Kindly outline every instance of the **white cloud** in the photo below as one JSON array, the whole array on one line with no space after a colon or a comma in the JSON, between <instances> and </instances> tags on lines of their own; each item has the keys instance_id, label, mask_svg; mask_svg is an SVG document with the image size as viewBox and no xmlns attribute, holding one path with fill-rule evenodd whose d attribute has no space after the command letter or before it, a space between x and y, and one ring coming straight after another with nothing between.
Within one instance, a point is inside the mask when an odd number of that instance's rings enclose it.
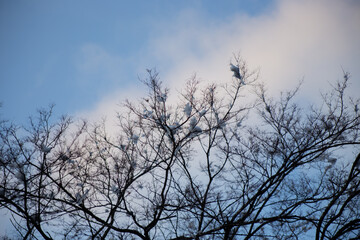
<instances>
[{"instance_id":1,"label":"white cloud","mask_svg":"<svg viewBox=\"0 0 360 240\"><path fill-rule=\"evenodd\" d=\"M106 120L106 127L109 129L117 126L118 123L116 118L118 113L124 112L123 106L126 100L133 102L135 102L146 96L146 92L143 88L130 87L126 89L119 89L104 98L92 109L82 111L75 114L78 118L88 120L92 123L97 122L101 122L102 120Z\"/></svg>"},{"instance_id":2,"label":"white cloud","mask_svg":"<svg viewBox=\"0 0 360 240\"><path fill-rule=\"evenodd\" d=\"M359 5L349 1L279 1L277 8L262 16L251 17L242 15L236 16L229 22L212 25L182 24L180 19L176 29L169 33L165 31L161 38L156 39L154 51L160 53L162 57L174 65L165 75L170 81L178 83L190 76L195 70L201 78L213 81L223 81L228 79L231 74L228 70L228 63L232 53L240 50L244 58L249 62L250 66L261 68L261 79L267 82L270 89L276 91L293 86L304 76L306 84L310 83L317 88L323 87L324 82L337 80L341 75L341 66L352 72L352 76L359 76L358 67L360 52L358 45L360 34L358 23L360 22ZM192 18L192 22L199 22L196 15L186 14L182 18Z\"/></svg>"},{"instance_id":3,"label":"white cloud","mask_svg":"<svg viewBox=\"0 0 360 240\"><path fill-rule=\"evenodd\" d=\"M360 59L360 30L358 26L360 19L360 4L354 1L321 0L321 1L279 0L275 7L262 15L253 17L245 15L231 16L223 22L206 19L195 11L187 11L180 14L175 22L162 23L161 29L150 42L147 52L143 53L138 65L148 66L153 63L159 69L161 79L172 89L180 90L186 80L196 73L199 78L206 81L220 83L228 81L231 77L229 65L233 53L240 51L241 55L249 64L250 68L260 68L260 80L265 82L270 92L274 93L294 87L303 77L305 82L301 91L308 97L319 95L319 90L342 77L342 67L352 75L352 90L355 94L360 88L360 70L358 66ZM100 103L94 112L102 111L104 103ZM123 89L119 95L130 92ZM112 98L107 98L103 101L108 103Z\"/></svg>"}]
</instances>

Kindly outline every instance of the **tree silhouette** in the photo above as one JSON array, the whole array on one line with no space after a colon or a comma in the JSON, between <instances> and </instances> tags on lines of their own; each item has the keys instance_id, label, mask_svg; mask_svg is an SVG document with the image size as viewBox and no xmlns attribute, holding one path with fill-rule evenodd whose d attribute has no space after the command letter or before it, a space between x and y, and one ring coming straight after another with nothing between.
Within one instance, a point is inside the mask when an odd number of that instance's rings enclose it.
<instances>
[{"instance_id":1,"label":"tree silhouette","mask_svg":"<svg viewBox=\"0 0 360 240\"><path fill-rule=\"evenodd\" d=\"M163 87L156 72L148 70L148 79L144 81L149 91L148 95L137 103L126 101L125 106L127 111L118 112L118 130L107 131L104 122L91 124L64 116L56 121L52 120L53 107L39 111L38 117L30 119L28 126L20 127L5 121L0 122L0 206L11 211L13 224L22 239L249 239L355 239L360 237L360 178L359 130L360 118L357 106L359 100L350 99L345 95L349 74L344 72L344 79L337 84L330 93L323 95L323 103L304 110L293 100L299 88L282 94L278 100L268 97L264 87L256 83L257 73L249 71L243 61L236 59L236 66L232 65L240 77L234 76L231 82L225 85L203 85L194 78L188 82L177 101L169 100L170 90ZM255 98L250 99L243 94L251 88L256 90Z\"/></svg>"}]
</instances>

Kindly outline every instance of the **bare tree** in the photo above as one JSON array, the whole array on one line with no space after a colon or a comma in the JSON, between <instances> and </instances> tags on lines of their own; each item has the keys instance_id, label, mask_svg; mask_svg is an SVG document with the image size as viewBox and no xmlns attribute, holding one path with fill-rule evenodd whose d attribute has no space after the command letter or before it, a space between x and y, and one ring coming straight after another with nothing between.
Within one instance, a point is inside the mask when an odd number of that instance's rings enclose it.
<instances>
[{"instance_id":1,"label":"bare tree","mask_svg":"<svg viewBox=\"0 0 360 240\"><path fill-rule=\"evenodd\" d=\"M234 74L232 81L226 85L213 85L204 86L194 78L188 83L176 102L169 100L170 90L163 87L156 72L149 70L148 79L144 81L149 91L148 95L137 103L126 101L125 106L127 110L118 113L118 133L108 131L103 123L90 124L64 117L57 121L51 119L53 107L48 110L41 110L37 119L31 119L28 127L17 127L5 121L1 122L0 135L0 206L11 211L13 215L12 222L23 239L239 239L355 239L360 237L360 176L359 132L360 118L357 105L359 100L350 99L345 95L349 74L344 72L344 79L335 86L332 92L323 95L323 102L320 106L303 109L293 100L299 88L282 94L278 100L268 97L264 87L256 84L257 72L249 72L242 59L236 59L236 64L230 66ZM248 100L249 88L256 89L256 100Z\"/></svg>"}]
</instances>

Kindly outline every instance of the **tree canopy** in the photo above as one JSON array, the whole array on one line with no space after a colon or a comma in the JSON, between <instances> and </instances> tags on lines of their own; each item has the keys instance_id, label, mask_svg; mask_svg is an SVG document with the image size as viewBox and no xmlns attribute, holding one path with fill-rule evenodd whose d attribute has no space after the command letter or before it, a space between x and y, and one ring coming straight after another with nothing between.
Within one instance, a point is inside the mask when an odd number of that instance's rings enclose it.
<instances>
[{"instance_id":1,"label":"tree canopy","mask_svg":"<svg viewBox=\"0 0 360 240\"><path fill-rule=\"evenodd\" d=\"M164 87L156 72L149 70L145 83L149 94L138 102L125 101L126 111L118 112L117 129L107 129L104 122L90 123L65 116L57 120L52 119L53 107L39 111L37 117L30 118L28 125L21 126L2 120L0 124L0 207L8 209L12 214L12 222L20 238L27 239L238 239L358 239L360 235L360 163L359 138L360 116L358 108L359 100L345 95L350 74L344 72L344 78L336 84L330 92L322 95L322 103L305 108L294 100L299 88L281 94L278 100L268 95L263 85L257 83L257 73L249 71L243 61L239 59L230 67L235 76L226 84L215 84L205 85L195 79L190 80L175 101L169 99L170 90Z\"/></svg>"}]
</instances>

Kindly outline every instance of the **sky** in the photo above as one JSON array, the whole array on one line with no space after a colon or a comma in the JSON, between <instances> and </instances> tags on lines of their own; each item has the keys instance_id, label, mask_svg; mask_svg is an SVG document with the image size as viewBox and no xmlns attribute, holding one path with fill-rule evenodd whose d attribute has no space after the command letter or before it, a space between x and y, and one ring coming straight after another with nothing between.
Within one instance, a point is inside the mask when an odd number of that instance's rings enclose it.
<instances>
[{"instance_id":1,"label":"sky","mask_svg":"<svg viewBox=\"0 0 360 240\"><path fill-rule=\"evenodd\" d=\"M301 93L304 100L310 102L318 100L319 93L341 78L344 70L351 73L350 92L353 96L360 96L360 0L241 0L207 1L197 0L169 1L161 0L149 1L73 0L55 1L40 0L28 1L22 0L14 1L0 0L0 103L0 117L25 125L29 116L36 114L36 110L55 104L55 113L93 119L114 114L118 105L126 98L134 99L144 96L147 92L140 80L146 76L146 69L156 69L165 85L175 94L194 73L204 82L225 83L231 79L229 64L234 54L240 54L247 62L250 69L258 69L260 73L259 80L265 83L270 94L277 95L280 91L294 88L300 80L304 80Z\"/></svg>"},{"instance_id":2,"label":"sky","mask_svg":"<svg viewBox=\"0 0 360 240\"><path fill-rule=\"evenodd\" d=\"M168 67L164 63L161 54L172 54L170 49L166 49L166 53L156 53L153 48L169 34L180 33L185 30L184 21L190 15L189 25L193 21L198 22L200 28L210 27L209 23L213 25L219 22L230 20L233 15L241 13L254 15L264 11L272 1L228 1L224 4L208 1L85 1L49 1L37 0L35 1L0 1L0 100L3 104L2 113L6 118L22 122L27 120L27 116L35 113L37 109L47 106L52 103L56 104L56 112L73 115L79 112L92 109L103 99L117 91L132 88L136 89L140 82L137 75L144 73L146 68L159 68Z\"/></svg>"},{"instance_id":3,"label":"sky","mask_svg":"<svg viewBox=\"0 0 360 240\"><path fill-rule=\"evenodd\" d=\"M229 65L232 56L239 53L247 61L250 69L260 69L260 78L274 94L293 87L304 78L303 92L311 96L317 95L320 89L341 78L343 69L350 72L352 77L352 90L359 90L360 36L360 2L353 0L338 1L282 0L267 1L262 0L196 1L67 1L7 1L1 0L0 6L0 88L1 116L21 124L26 123L29 115L36 114L36 110L55 104L55 113L76 116L100 116L115 111L116 104L129 97L141 97L145 92L139 78L145 78L146 68L156 68L166 86L179 91L186 80L195 74L202 80L219 83L228 81L231 77Z\"/></svg>"}]
</instances>

